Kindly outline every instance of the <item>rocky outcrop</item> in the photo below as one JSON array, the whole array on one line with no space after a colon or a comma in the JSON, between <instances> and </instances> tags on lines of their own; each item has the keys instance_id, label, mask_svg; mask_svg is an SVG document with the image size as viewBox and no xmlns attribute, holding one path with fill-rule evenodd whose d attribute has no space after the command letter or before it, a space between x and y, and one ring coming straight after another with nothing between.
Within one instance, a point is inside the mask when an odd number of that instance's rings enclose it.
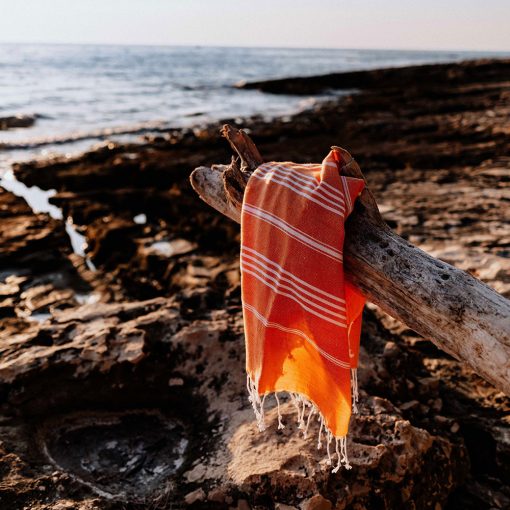
<instances>
[{"instance_id":1,"label":"rocky outcrop","mask_svg":"<svg viewBox=\"0 0 510 510\"><path fill-rule=\"evenodd\" d=\"M278 432L276 410L267 411L267 431L259 433L245 391L242 319L238 310L234 316L223 310L203 310L203 320L184 319L178 302L161 298L128 304L90 305L56 313L52 319L20 335L0 335L0 390L6 426L0 431L9 470L15 471L15 464L34 463L37 483L44 487L45 500L58 500L58 489L46 480L45 472L57 478L61 493L71 492L76 484L83 486L82 493L112 501L110 508L122 501L133 504L164 497L192 501L195 507L212 508L236 502L241 496L264 508L275 502L297 505L318 493L340 508L369 504L388 509L412 503L421 509L444 504L450 491L467 475L466 451L462 445L412 425L387 398L364 396L361 413L353 421L349 444L352 471L333 474L324 448L317 451L318 424L313 423L306 439L298 428L292 403L281 406L287 428ZM372 373L379 362L366 356L360 376L363 381L381 377ZM32 437L23 436L26 423L31 423ZM15 483L7 474L4 485ZM368 316L368 325L376 319Z\"/></svg>"},{"instance_id":2,"label":"rocky outcrop","mask_svg":"<svg viewBox=\"0 0 510 510\"><path fill-rule=\"evenodd\" d=\"M27 128L33 126L36 120L36 115L16 115L12 116L0 117L0 130L4 130L14 128Z\"/></svg>"},{"instance_id":3,"label":"rocky outcrop","mask_svg":"<svg viewBox=\"0 0 510 510\"><path fill-rule=\"evenodd\" d=\"M15 176L26 184L58 191L51 200L85 233L95 273L71 249L62 222L32 213L25 203L9 193L0 193L0 470L0 507L44 509L247 508L313 509L398 508L469 510L510 506L509 400L459 363L371 306L365 315L360 368L361 414L353 418L348 446L352 470L332 474L325 451L316 449L316 423L305 440L298 430L290 403L283 402L286 429L277 430L272 402L267 402L267 432L258 433L246 395L238 259L238 227L197 200L188 184L189 171L197 166L230 158L214 128L164 132L137 145L106 143L80 156L14 165ZM508 293L507 265L510 236L505 205L509 199L509 90L505 62L399 70L377 75L377 85L288 119L246 121L265 160L318 161L332 144L345 145L361 163L387 222L402 236L438 256L472 272L503 293ZM405 89L395 84L413 82Z\"/></svg>"},{"instance_id":4,"label":"rocky outcrop","mask_svg":"<svg viewBox=\"0 0 510 510\"><path fill-rule=\"evenodd\" d=\"M253 89L276 94L287 94L308 95L340 89L358 89L367 90L379 88L383 83L384 86L402 89L408 87L416 87L416 83L425 84L433 84L444 79L446 74L449 83L459 86L478 82L482 73L486 82L499 82L502 78L507 79L510 75L510 60L495 61L491 60L480 60L475 62L471 61L454 64L435 64L411 66L404 68L389 68L364 71L356 71L337 73L331 73L327 75L278 79L253 82L240 82L236 88L247 89Z\"/></svg>"}]
</instances>

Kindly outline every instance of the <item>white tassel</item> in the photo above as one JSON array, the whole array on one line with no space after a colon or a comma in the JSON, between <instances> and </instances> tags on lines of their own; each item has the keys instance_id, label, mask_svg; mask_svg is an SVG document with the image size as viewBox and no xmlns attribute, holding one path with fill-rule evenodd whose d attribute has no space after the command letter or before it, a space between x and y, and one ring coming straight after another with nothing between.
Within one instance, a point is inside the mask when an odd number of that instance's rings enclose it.
<instances>
[{"instance_id":1,"label":"white tassel","mask_svg":"<svg viewBox=\"0 0 510 510\"><path fill-rule=\"evenodd\" d=\"M324 420L322 416L322 415L319 414L320 418L320 427L319 431L317 449L319 449L319 451L322 447L322 443L321 441L322 437L322 433L324 426Z\"/></svg>"},{"instance_id":2,"label":"white tassel","mask_svg":"<svg viewBox=\"0 0 510 510\"><path fill-rule=\"evenodd\" d=\"M355 368L351 370L351 377L352 399L352 412L355 414L359 414L359 410L357 405L359 400L358 386L357 369Z\"/></svg>"},{"instance_id":3,"label":"white tassel","mask_svg":"<svg viewBox=\"0 0 510 510\"><path fill-rule=\"evenodd\" d=\"M300 397L299 395L294 393L290 393L291 399L293 403L296 408L297 414L297 421L299 427L301 411L300 408Z\"/></svg>"},{"instance_id":4,"label":"white tassel","mask_svg":"<svg viewBox=\"0 0 510 510\"><path fill-rule=\"evenodd\" d=\"M341 466L341 457L339 447L339 438L335 438L335 450L337 454L337 463L336 467L332 469L332 473L337 473L339 470Z\"/></svg>"},{"instance_id":5,"label":"white tassel","mask_svg":"<svg viewBox=\"0 0 510 510\"><path fill-rule=\"evenodd\" d=\"M255 382L247 374L247 385L249 396L249 401L251 402L259 428L259 431L264 431L265 429L263 404L266 396L265 395L262 401L261 400Z\"/></svg>"},{"instance_id":6,"label":"white tassel","mask_svg":"<svg viewBox=\"0 0 510 510\"><path fill-rule=\"evenodd\" d=\"M330 431L328 429L326 434L327 438L327 451L328 461L328 465L332 465L332 459L330 449L330 444L332 440L332 435Z\"/></svg>"},{"instance_id":7,"label":"white tassel","mask_svg":"<svg viewBox=\"0 0 510 510\"><path fill-rule=\"evenodd\" d=\"M300 429L301 430L305 428L304 416L306 407L306 403L304 398L300 395L299 394L295 394L295 398L296 400L295 404L297 408L298 414L298 429Z\"/></svg>"},{"instance_id":8,"label":"white tassel","mask_svg":"<svg viewBox=\"0 0 510 510\"><path fill-rule=\"evenodd\" d=\"M306 410L306 402L304 398L301 398L302 404L302 409L299 421L299 427L297 428L304 429L305 429L305 422L304 418Z\"/></svg>"},{"instance_id":9,"label":"white tassel","mask_svg":"<svg viewBox=\"0 0 510 510\"><path fill-rule=\"evenodd\" d=\"M290 397L297 411L298 424L298 428L303 430L303 434L306 439L313 416L317 413L320 424L318 436L317 449L321 449L323 433L325 434L326 445L327 449L327 461L328 465L333 466L333 461L331 451L331 442L335 439L335 452L337 456L336 464L332 470L332 473L337 473L343 465L347 470L352 469L347 456L347 436L334 437L332 433L327 426L324 418L316 406L306 398L297 393L290 393ZM260 432L265 430L265 414L264 405L267 394L261 398L258 392L256 383L248 376L247 379L247 387L250 401L254 410ZM353 412L357 412L356 404L358 400L358 393L356 369L352 369L351 376L353 395ZM282 418L279 398L277 392L274 393L277 405L278 421L278 429L285 428ZM310 410L305 423L305 415L307 406Z\"/></svg>"},{"instance_id":10,"label":"white tassel","mask_svg":"<svg viewBox=\"0 0 510 510\"><path fill-rule=\"evenodd\" d=\"M349 462L347 454L347 436L342 436L344 437L335 438L335 448L337 455L337 464L333 470L332 468L332 473L337 473L342 465L342 463L347 470L353 469Z\"/></svg>"},{"instance_id":11,"label":"white tassel","mask_svg":"<svg viewBox=\"0 0 510 510\"><path fill-rule=\"evenodd\" d=\"M267 394L265 394L262 399L261 401L260 408L260 417L259 430L263 432L266 428L265 423L265 414L264 405Z\"/></svg>"},{"instance_id":12,"label":"white tassel","mask_svg":"<svg viewBox=\"0 0 510 510\"><path fill-rule=\"evenodd\" d=\"M306 425L303 436L306 438L308 437L308 431L312 415L315 414L315 408L313 407L311 407L311 409L307 419Z\"/></svg>"},{"instance_id":13,"label":"white tassel","mask_svg":"<svg viewBox=\"0 0 510 510\"><path fill-rule=\"evenodd\" d=\"M278 429L280 430L285 428L285 426L282 421L282 418L280 408L280 403L277 392L275 392L275 396L277 404L278 422Z\"/></svg>"},{"instance_id":14,"label":"white tassel","mask_svg":"<svg viewBox=\"0 0 510 510\"><path fill-rule=\"evenodd\" d=\"M347 454L347 437L345 436L340 438L341 448L342 457L342 461L344 465L344 467L348 470L352 469L352 467L349 462Z\"/></svg>"}]
</instances>

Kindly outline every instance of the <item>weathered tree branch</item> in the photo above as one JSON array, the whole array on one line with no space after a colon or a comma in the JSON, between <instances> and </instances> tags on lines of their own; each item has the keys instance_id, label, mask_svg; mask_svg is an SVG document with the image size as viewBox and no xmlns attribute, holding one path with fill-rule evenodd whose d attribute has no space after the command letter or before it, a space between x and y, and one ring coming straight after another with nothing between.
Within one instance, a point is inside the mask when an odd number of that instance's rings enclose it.
<instances>
[{"instance_id":1,"label":"weathered tree branch","mask_svg":"<svg viewBox=\"0 0 510 510\"><path fill-rule=\"evenodd\" d=\"M429 255L394 233L383 221L368 186L362 193L347 223L344 250L346 276L361 289L369 300L459 360L465 362L477 373L506 394L510 396L510 301L467 273ZM229 166L200 167L194 170L190 178L193 187L204 201L233 220L239 222L243 190L252 171L263 162L254 144L245 133L224 125L222 132L240 158L240 166L234 158ZM341 174L364 178L357 163L346 153L348 163L341 170Z\"/></svg>"}]
</instances>

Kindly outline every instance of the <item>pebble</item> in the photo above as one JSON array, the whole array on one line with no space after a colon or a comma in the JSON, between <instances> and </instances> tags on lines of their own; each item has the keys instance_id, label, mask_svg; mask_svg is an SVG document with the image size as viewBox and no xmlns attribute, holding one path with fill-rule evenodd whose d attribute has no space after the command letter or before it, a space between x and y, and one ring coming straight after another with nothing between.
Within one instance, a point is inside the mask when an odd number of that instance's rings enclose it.
<instances>
[{"instance_id":1,"label":"pebble","mask_svg":"<svg viewBox=\"0 0 510 510\"><path fill-rule=\"evenodd\" d=\"M189 493L184 497L184 501L187 505L191 505L198 502L204 501L206 497L206 495L203 489L199 488Z\"/></svg>"}]
</instances>

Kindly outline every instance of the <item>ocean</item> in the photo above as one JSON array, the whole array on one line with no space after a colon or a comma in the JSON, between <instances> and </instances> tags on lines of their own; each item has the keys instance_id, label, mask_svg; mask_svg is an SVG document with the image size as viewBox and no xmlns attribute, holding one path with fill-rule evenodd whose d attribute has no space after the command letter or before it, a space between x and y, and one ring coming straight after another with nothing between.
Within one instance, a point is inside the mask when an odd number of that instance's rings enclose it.
<instances>
[{"instance_id":1,"label":"ocean","mask_svg":"<svg viewBox=\"0 0 510 510\"><path fill-rule=\"evenodd\" d=\"M141 129L156 129L194 125L215 120L261 114L266 117L294 112L309 106L321 98L296 97L265 94L257 91L239 90L232 87L236 82L283 77L313 75L342 71L460 60L495 55L464 52L427 52L366 50L182 47L83 45L20 45L0 44L0 117L19 114L38 115L37 121L32 128L0 131L0 161L47 155L51 152L78 151L104 137L137 136Z\"/></svg>"}]
</instances>

